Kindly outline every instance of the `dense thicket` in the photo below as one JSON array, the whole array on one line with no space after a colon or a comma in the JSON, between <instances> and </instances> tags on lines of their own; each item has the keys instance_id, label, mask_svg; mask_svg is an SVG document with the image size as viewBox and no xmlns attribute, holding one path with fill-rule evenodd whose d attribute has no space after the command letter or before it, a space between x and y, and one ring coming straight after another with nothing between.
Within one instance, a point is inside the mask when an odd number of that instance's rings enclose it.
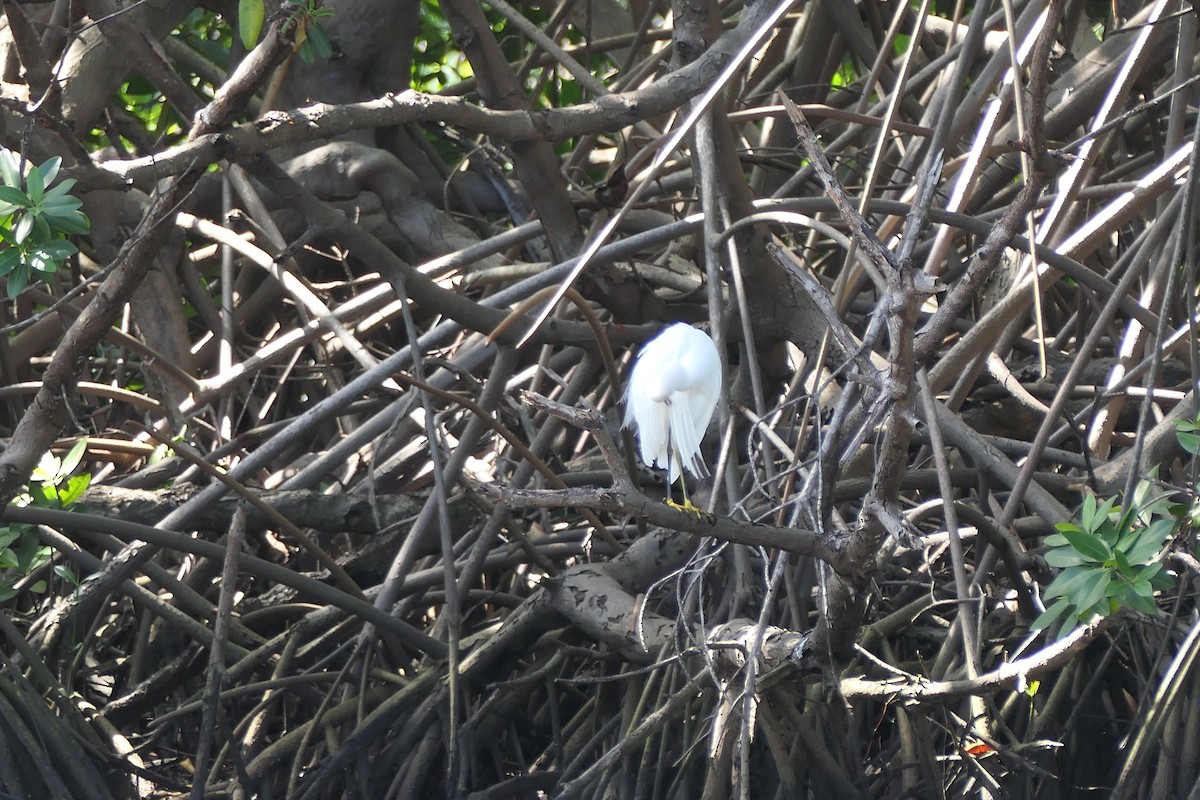
<instances>
[{"instance_id":1,"label":"dense thicket","mask_svg":"<svg viewBox=\"0 0 1200 800\"><path fill-rule=\"evenodd\" d=\"M1195 179L1197 16L1185 3L813 1L478 3L473 0L349 0L322 3L4 2L0 31L0 284L0 523L0 794L19 797L706 798L1200 796L1200 683L1192 528L1197 404ZM684 320L711 332L723 361L724 392L703 451L714 477L692 488L707 514L680 514L620 430L622 379L637 348L667 322Z\"/></svg>"}]
</instances>

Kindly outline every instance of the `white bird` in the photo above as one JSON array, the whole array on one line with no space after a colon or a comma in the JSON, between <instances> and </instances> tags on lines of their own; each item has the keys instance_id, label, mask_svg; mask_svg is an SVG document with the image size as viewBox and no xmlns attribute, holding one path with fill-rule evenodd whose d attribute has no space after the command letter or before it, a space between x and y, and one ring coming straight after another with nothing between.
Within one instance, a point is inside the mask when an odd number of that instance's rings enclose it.
<instances>
[{"instance_id":1,"label":"white bird","mask_svg":"<svg viewBox=\"0 0 1200 800\"><path fill-rule=\"evenodd\" d=\"M641 460L649 466L667 469L669 488L681 474L680 465L698 479L707 476L709 470L700 453L701 441L711 419L721 389L721 363L715 343L707 334L684 323L676 323L665 330L642 348L627 383L624 427L636 428ZM680 507L668 498L668 504L691 511L698 511L688 500L684 483L684 505Z\"/></svg>"}]
</instances>

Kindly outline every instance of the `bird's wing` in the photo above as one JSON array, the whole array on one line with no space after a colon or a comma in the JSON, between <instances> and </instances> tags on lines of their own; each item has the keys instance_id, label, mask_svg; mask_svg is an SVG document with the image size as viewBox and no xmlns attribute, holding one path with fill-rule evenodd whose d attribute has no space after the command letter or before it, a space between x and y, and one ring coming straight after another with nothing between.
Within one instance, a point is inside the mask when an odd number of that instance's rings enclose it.
<instances>
[{"instance_id":1,"label":"bird's wing","mask_svg":"<svg viewBox=\"0 0 1200 800\"><path fill-rule=\"evenodd\" d=\"M669 404L672 440L671 445L679 455L679 460L687 471L697 478L707 477L710 472L700 453L701 441L708 422L708 415L701 419L695 418L691 395L678 392L673 395ZM678 465L673 463L674 472L678 474ZM705 428L698 428L697 422L703 422ZM674 473L670 478L674 481ZM711 415L711 408L707 414Z\"/></svg>"},{"instance_id":2,"label":"bird's wing","mask_svg":"<svg viewBox=\"0 0 1200 800\"><path fill-rule=\"evenodd\" d=\"M651 400L645 392L633 393L627 392L624 426L635 428L642 462L649 466L666 466L668 461L668 425L669 419L665 405ZM639 374L651 368L650 363L639 360L635 364L628 385L645 385L645 376Z\"/></svg>"},{"instance_id":3,"label":"bird's wing","mask_svg":"<svg viewBox=\"0 0 1200 800\"><path fill-rule=\"evenodd\" d=\"M677 403L686 405L688 413L677 416L686 417L687 425L678 436L678 447L683 456L684 464L695 477L708 477L710 470L700 451L701 443L711 420L720 393L722 368L715 345L709 336L701 331L688 327L685 332L689 340L687 350L686 363L683 368L689 380L686 390L678 393Z\"/></svg>"}]
</instances>

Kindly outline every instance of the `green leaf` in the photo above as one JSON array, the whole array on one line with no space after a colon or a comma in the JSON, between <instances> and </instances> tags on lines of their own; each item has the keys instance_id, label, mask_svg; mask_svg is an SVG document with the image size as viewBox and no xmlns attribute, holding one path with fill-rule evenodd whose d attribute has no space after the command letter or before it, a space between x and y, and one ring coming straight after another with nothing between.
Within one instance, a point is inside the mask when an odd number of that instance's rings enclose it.
<instances>
[{"instance_id":1,"label":"green leaf","mask_svg":"<svg viewBox=\"0 0 1200 800\"><path fill-rule=\"evenodd\" d=\"M1148 524L1152 516L1161 513L1171 501L1167 493L1163 492L1155 494L1157 475L1157 465L1149 472L1149 479L1140 480L1135 487L1132 505L1139 510L1139 520L1144 524Z\"/></svg>"},{"instance_id":2,"label":"green leaf","mask_svg":"<svg viewBox=\"0 0 1200 800\"><path fill-rule=\"evenodd\" d=\"M57 233L72 235L81 235L90 232L90 220L85 214L76 210L65 210L61 211L45 211L41 216L50 221Z\"/></svg>"},{"instance_id":3,"label":"green leaf","mask_svg":"<svg viewBox=\"0 0 1200 800\"><path fill-rule=\"evenodd\" d=\"M19 190L10 186L0 186L0 217L7 217L11 212L23 209L27 209L31 204L28 197L25 197L25 193Z\"/></svg>"},{"instance_id":4,"label":"green leaf","mask_svg":"<svg viewBox=\"0 0 1200 800\"><path fill-rule=\"evenodd\" d=\"M1070 598L1077 607L1083 609L1088 609L1100 602L1104 598L1112 580L1109 572L1102 570L1094 570L1081 582L1076 593Z\"/></svg>"},{"instance_id":5,"label":"green leaf","mask_svg":"<svg viewBox=\"0 0 1200 800\"><path fill-rule=\"evenodd\" d=\"M64 477L71 474L79 465L87 450L88 437L81 437L62 460L59 472L59 477Z\"/></svg>"},{"instance_id":6,"label":"green leaf","mask_svg":"<svg viewBox=\"0 0 1200 800\"><path fill-rule=\"evenodd\" d=\"M31 536L22 541L22 546L18 553L21 563L20 567L23 572L28 573L49 561L51 554L50 547L40 546L36 537Z\"/></svg>"},{"instance_id":7,"label":"green leaf","mask_svg":"<svg viewBox=\"0 0 1200 800\"><path fill-rule=\"evenodd\" d=\"M1139 572L1135 581L1150 581L1161 572L1163 565L1160 561L1144 566Z\"/></svg>"},{"instance_id":8,"label":"green leaf","mask_svg":"<svg viewBox=\"0 0 1200 800\"><path fill-rule=\"evenodd\" d=\"M333 55L333 48L332 43L327 34L320 25L311 22L308 27L308 42L310 42L317 57L327 60Z\"/></svg>"},{"instance_id":9,"label":"green leaf","mask_svg":"<svg viewBox=\"0 0 1200 800\"><path fill-rule=\"evenodd\" d=\"M27 264L20 262L8 273L7 294L10 299L16 299L22 292L27 284L29 276L29 268Z\"/></svg>"},{"instance_id":10,"label":"green leaf","mask_svg":"<svg viewBox=\"0 0 1200 800\"><path fill-rule=\"evenodd\" d=\"M1132 579L1128 579L1124 576L1109 573L1110 582L1105 591L1105 597L1112 598L1117 598L1121 597L1129 586L1132 585Z\"/></svg>"},{"instance_id":11,"label":"green leaf","mask_svg":"<svg viewBox=\"0 0 1200 800\"><path fill-rule=\"evenodd\" d=\"M0 548L5 548L22 535L23 531L21 527L13 525L9 526L0 527Z\"/></svg>"},{"instance_id":12,"label":"green leaf","mask_svg":"<svg viewBox=\"0 0 1200 800\"><path fill-rule=\"evenodd\" d=\"M21 184L20 171L20 156L7 148L0 148L0 179L2 179L5 187L19 187Z\"/></svg>"},{"instance_id":13,"label":"green leaf","mask_svg":"<svg viewBox=\"0 0 1200 800\"><path fill-rule=\"evenodd\" d=\"M1139 509L1144 507L1150 498L1150 492L1152 485L1147 479L1140 479L1135 486L1131 505Z\"/></svg>"},{"instance_id":14,"label":"green leaf","mask_svg":"<svg viewBox=\"0 0 1200 800\"><path fill-rule=\"evenodd\" d=\"M1167 591L1173 589L1175 585L1175 580L1168 572L1160 572L1150 577L1150 582L1153 588L1159 591Z\"/></svg>"},{"instance_id":15,"label":"green leaf","mask_svg":"<svg viewBox=\"0 0 1200 800\"><path fill-rule=\"evenodd\" d=\"M39 215L51 223L61 219L72 219L77 213L82 214L79 210L83 204L77 198L69 196L64 198L59 198L51 204L44 204Z\"/></svg>"},{"instance_id":16,"label":"green leaf","mask_svg":"<svg viewBox=\"0 0 1200 800\"><path fill-rule=\"evenodd\" d=\"M1111 517L1117 500L1116 495L1108 498L1099 507L1095 507L1090 518L1085 516L1083 519L1083 528L1090 533L1097 534L1109 523L1111 523ZM1094 500L1090 494L1085 499L1085 508L1088 499L1092 499L1092 504L1094 507Z\"/></svg>"},{"instance_id":17,"label":"green leaf","mask_svg":"<svg viewBox=\"0 0 1200 800\"><path fill-rule=\"evenodd\" d=\"M1060 599L1044 611L1031 625L1030 631L1035 633L1049 627L1060 617L1072 607L1071 603L1065 599Z\"/></svg>"},{"instance_id":18,"label":"green leaf","mask_svg":"<svg viewBox=\"0 0 1200 800\"><path fill-rule=\"evenodd\" d=\"M1067 538L1073 548L1086 558L1099 563L1105 563L1111 556L1111 550L1107 543L1093 534L1081 531L1063 531L1063 535Z\"/></svg>"},{"instance_id":19,"label":"green leaf","mask_svg":"<svg viewBox=\"0 0 1200 800\"><path fill-rule=\"evenodd\" d=\"M1114 546L1114 550L1118 552L1127 554L1132 546L1137 543L1144 533L1144 529L1136 529L1125 532Z\"/></svg>"},{"instance_id":20,"label":"green leaf","mask_svg":"<svg viewBox=\"0 0 1200 800\"><path fill-rule=\"evenodd\" d=\"M33 204L26 194L19 189L12 186L0 186L0 202L11 206L15 208L25 208ZM11 213L12 209L0 212L6 214Z\"/></svg>"},{"instance_id":21,"label":"green leaf","mask_svg":"<svg viewBox=\"0 0 1200 800\"><path fill-rule=\"evenodd\" d=\"M1151 583L1150 577L1140 576L1130 586L1130 594L1138 596L1146 599L1153 600L1155 594L1155 590Z\"/></svg>"},{"instance_id":22,"label":"green leaf","mask_svg":"<svg viewBox=\"0 0 1200 800\"><path fill-rule=\"evenodd\" d=\"M1079 587L1087 577L1098 569L1093 566L1073 566L1062 571L1044 591L1045 597L1070 596L1077 592Z\"/></svg>"},{"instance_id":23,"label":"green leaf","mask_svg":"<svg viewBox=\"0 0 1200 800\"><path fill-rule=\"evenodd\" d=\"M13 248L0 251L0 276L6 275L21 261L21 252Z\"/></svg>"},{"instance_id":24,"label":"green leaf","mask_svg":"<svg viewBox=\"0 0 1200 800\"><path fill-rule=\"evenodd\" d=\"M49 223L43 214L30 212L34 227L33 234L30 238L30 243L40 245L52 240L54 235L50 228Z\"/></svg>"},{"instance_id":25,"label":"green leaf","mask_svg":"<svg viewBox=\"0 0 1200 800\"><path fill-rule=\"evenodd\" d=\"M1138 514L1137 508L1131 504L1124 509L1124 510L1113 532L1115 534L1112 538L1107 540L1110 546L1115 546L1121 535L1134 529L1134 523Z\"/></svg>"},{"instance_id":26,"label":"green leaf","mask_svg":"<svg viewBox=\"0 0 1200 800\"><path fill-rule=\"evenodd\" d=\"M30 170L26 178L26 192L32 204L36 205L41 202L45 188L45 183L43 174L39 168L35 168Z\"/></svg>"},{"instance_id":27,"label":"green leaf","mask_svg":"<svg viewBox=\"0 0 1200 800\"><path fill-rule=\"evenodd\" d=\"M1174 517L1170 510L1179 505L1172 495L1178 493L1177 489L1170 494L1166 493L1161 494L1145 503L1141 508L1142 514L1141 520L1147 525L1153 517Z\"/></svg>"},{"instance_id":28,"label":"green leaf","mask_svg":"<svg viewBox=\"0 0 1200 800\"><path fill-rule=\"evenodd\" d=\"M53 240L42 245L37 249L47 258L56 262L61 262L75 253L78 252L78 248L71 242L64 240Z\"/></svg>"},{"instance_id":29,"label":"green leaf","mask_svg":"<svg viewBox=\"0 0 1200 800\"><path fill-rule=\"evenodd\" d=\"M38 507L60 508L61 505L58 499L57 489L53 483L45 483L30 489L31 494L34 498L34 505Z\"/></svg>"},{"instance_id":30,"label":"green leaf","mask_svg":"<svg viewBox=\"0 0 1200 800\"><path fill-rule=\"evenodd\" d=\"M1154 589L1148 580L1143 580L1139 579L1130 585L1130 592L1135 595L1145 598L1153 598L1154 594Z\"/></svg>"},{"instance_id":31,"label":"green leaf","mask_svg":"<svg viewBox=\"0 0 1200 800\"><path fill-rule=\"evenodd\" d=\"M28 260L29 267L42 278L48 280L51 276L57 272L60 265L58 261L50 256L46 251L39 247L29 253Z\"/></svg>"},{"instance_id":32,"label":"green leaf","mask_svg":"<svg viewBox=\"0 0 1200 800\"><path fill-rule=\"evenodd\" d=\"M1117 572L1125 579L1131 581L1134 579L1135 575L1134 571L1129 561L1123 553L1119 550L1115 550L1113 554Z\"/></svg>"},{"instance_id":33,"label":"green leaf","mask_svg":"<svg viewBox=\"0 0 1200 800\"><path fill-rule=\"evenodd\" d=\"M1096 515L1096 496L1088 492L1084 497L1080 513L1080 519L1083 529L1090 532L1093 528Z\"/></svg>"},{"instance_id":34,"label":"green leaf","mask_svg":"<svg viewBox=\"0 0 1200 800\"><path fill-rule=\"evenodd\" d=\"M25 241L33 231L36 217L27 213L21 216L13 228L13 234L18 244L24 243Z\"/></svg>"},{"instance_id":35,"label":"green leaf","mask_svg":"<svg viewBox=\"0 0 1200 800\"><path fill-rule=\"evenodd\" d=\"M48 186L52 185L61 167L62 159L58 156L53 156L36 169L42 181L43 189Z\"/></svg>"},{"instance_id":36,"label":"green leaf","mask_svg":"<svg viewBox=\"0 0 1200 800\"><path fill-rule=\"evenodd\" d=\"M1056 533L1045 537L1044 542L1045 545L1053 547L1069 546L1069 542L1066 537L1060 533ZM1073 529L1077 531L1082 531L1076 526L1072 526ZM1070 523L1059 523L1060 526Z\"/></svg>"},{"instance_id":37,"label":"green leaf","mask_svg":"<svg viewBox=\"0 0 1200 800\"><path fill-rule=\"evenodd\" d=\"M64 508L69 507L80 499L90 485L91 473L82 473L84 474L69 477L60 488L59 493L59 499Z\"/></svg>"},{"instance_id":38,"label":"green leaf","mask_svg":"<svg viewBox=\"0 0 1200 800\"><path fill-rule=\"evenodd\" d=\"M56 564L53 568L53 572L59 577L65 581L77 586L80 583L78 578L70 567L64 564Z\"/></svg>"},{"instance_id":39,"label":"green leaf","mask_svg":"<svg viewBox=\"0 0 1200 800\"><path fill-rule=\"evenodd\" d=\"M1046 553L1045 560L1050 566L1058 568L1063 568L1081 565L1089 562L1071 547L1058 547Z\"/></svg>"},{"instance_id":40,"label":"green leaf","mask_svg":"<svg viewBox=\"0 0 1200 800\"><path fill-rule=\"evenodd\" d=\"M1130 563L1145 564L1152 560L1159 552L1175 528L1175 521L1171 519L1160 519L1141 531L1136 540L1131 542L1125 554Z\"/></svg>"},{"instance_id":41,"label":"green leaf","mask_svg":"<svg viewBox=\"0 0 1200 800\"><path fill-rule=\"evenodd\" d=\"M77 181L72 178L67 178L46 191L44 195L42 203L43 207L59 202L67 198L67 193L76 185Z\"/></svg>"},{"instance_id":42,"label":"green leaf","mask_svg":"<svg viewBox=\"0 0 1200 800\"><path fill-rule=\"evenodd\" d=\"M1080 614L1075 614L1073 613L1064 620L1063 624L1058 633L1058 640L1064 638L1081 623Z\"/></svg>"},{"instance_id":43,"label":"green leaf","mask_svg":"<svg viewBox=\"0 0 1200 800\"><path fill-rule=\"evenodd\" d=\"M265 5L263 0L239 0L238 13L238 25L240 41L247 50L253 49L258 42L265 16Z\"/></svg>"},{"instance_id":44,"label":"green leaf","mask_svg":"<svg viewBox=\"0 0 1200 800\"><path fill-rule=\"evenodd\" d=\"M1149 597L1131 589L1125 594L1123 605L1134 609L1148 615L1153 616L1158 613L1158 608L1152 599L1152 595Z\"/></svg>"},{"instance_id":45,"label":"green leaf","mask_svg":"<svg viewBox=\"0 0 1200 800\"><path fill-rule=\"evenodd\" d=\"M1200 453L1200 434L1189 431L1185 431L1177 429L1176 436L1181 447L1187 452L1193 455Z\"/></svg>"}]
</instances>

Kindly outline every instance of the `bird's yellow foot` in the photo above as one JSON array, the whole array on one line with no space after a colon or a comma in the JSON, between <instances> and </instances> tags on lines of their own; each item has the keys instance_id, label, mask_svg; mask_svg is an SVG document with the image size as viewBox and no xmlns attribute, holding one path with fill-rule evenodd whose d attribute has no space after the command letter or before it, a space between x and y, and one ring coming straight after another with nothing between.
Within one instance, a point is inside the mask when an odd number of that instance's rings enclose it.
<instances>
[{"instance_id":1,"label":"bird's yellow foot","mask_svg":"<svg viewBox=\"0 0 1200 800\"><path fill-rule=\"evenodd\" d=\"M671 499L667 499L666 504L671 507L683 513L693 514L698 518L704 514L703 510L693 504L689 499L685 499L684 503L680 504Z\"/></svg>"}]
</instances>

